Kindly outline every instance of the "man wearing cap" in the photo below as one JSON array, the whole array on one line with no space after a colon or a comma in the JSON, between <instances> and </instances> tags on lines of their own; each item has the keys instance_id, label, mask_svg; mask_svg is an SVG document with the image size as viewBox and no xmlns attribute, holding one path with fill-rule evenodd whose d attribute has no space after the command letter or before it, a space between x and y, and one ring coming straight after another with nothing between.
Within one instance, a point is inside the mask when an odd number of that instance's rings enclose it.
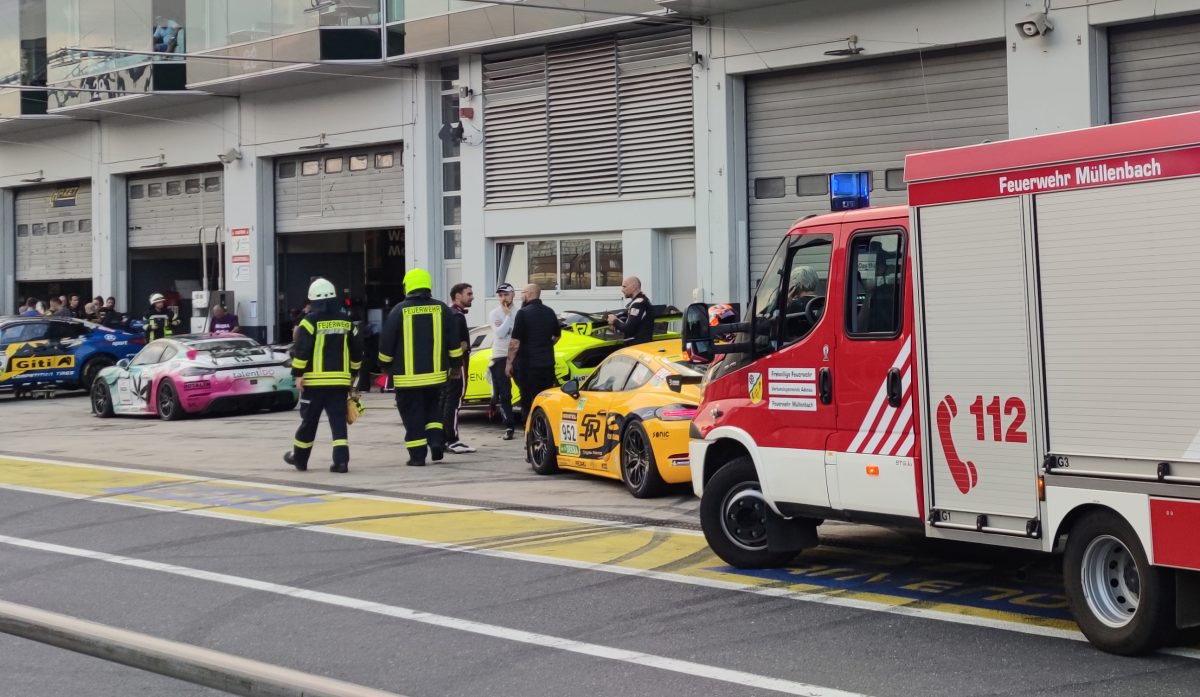
<instances>
[{"instance_id":1,"label":"man wearing cap","mask_svg":"<svg viewBox=\"0 0 1200 697\"><path fill-rule=\"evenodd\" d=\"M512 407L511 379L505 373L507 361L508 348L512 334L515 317L513 306L515 290L510 283L501 283L496 290L500 305L489 314L489 321L494 334L489 372L492 389L492 400L502 417L505 430L503 440L513 440L516 424Z\"/></svg>"},{"instance_id":2,"label":"man wearing cap","mask_svg":"<svg viewBox=\"0 0 1200 697\"><path fill-rule=\"evenodd\" d=\"M436 462L443 458L445 443L444 424L438 421L441 398L450 370L461 367L463 351L449 307L431 296L432 281L429 272L415 267L404 276L405 300L391 310L384 324L379 343L379 362L382 370L389 375L395 391L397 407L405 427L405 443L409 456L407 466L425 466L428 452Z\"/></svg>"},{"instance_id":3,"label":"man wearing cap","mask_svg":"<svg viewBox=\"0 0 1200 697\"><path fill-rule=\"evenodd\" d=\"M150 296L150 307L145 317L145 334L148 342L173 335L181 324L178 316L173 308L167 307L164 295L160 293L155 293Z\"/></svg>"}]
</instances>

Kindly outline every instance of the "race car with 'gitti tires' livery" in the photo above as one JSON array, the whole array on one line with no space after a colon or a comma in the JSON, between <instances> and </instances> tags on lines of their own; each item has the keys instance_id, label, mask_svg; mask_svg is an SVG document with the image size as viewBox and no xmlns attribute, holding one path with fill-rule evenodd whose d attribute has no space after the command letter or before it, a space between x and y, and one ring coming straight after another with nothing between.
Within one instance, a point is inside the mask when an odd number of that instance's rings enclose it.
<instances>
[{"instance_id":1,"label":"race car with 'gitti tires' livery","mask_svg":"<svg viewBox=\"0 0 1200 697\"><path fill-rule=\"evenodd\" d=\"M0 391L10 391L19 394L46 389L87 389L102 370L140 351L146 343L142 335L72 318L56 317L10 317L0 319Z\"/></svg>"},{"instance_id":2,"label":"race car with 'gitti tires' livery","mask_svg":"<svg viewBox=\"0 0 1200 697\"><path fill-rule=\"evenodd\" d=\"M189 415L217 413L247 413L259 410L284 411L293 409L299 401L299 391L289 365L289 354L275 347L261 345L251 338L236 334L192 334L154 340L133 358L101 371L91 388L92 413L103 418L119 415L155 415L164 420L176 420Z\"/></svg>"},{"instance_id":3,"label":"race car with 'gitti tires' livery","mask_svg":"<svg viewBox=\"0 0 1200 697\"><path fill-rule=\"evenodd\" d=\"M538 475L570 470L622 481L633 496L641 499L662 494L668 485L690 482L689 428L701 396L700 385L705 367L686 363L679 340L667 340L624 347L607 358L584 381L570 380L561 387L545 390L535 398L527 428L527 455Z\"/></svg>"}]
</instances>

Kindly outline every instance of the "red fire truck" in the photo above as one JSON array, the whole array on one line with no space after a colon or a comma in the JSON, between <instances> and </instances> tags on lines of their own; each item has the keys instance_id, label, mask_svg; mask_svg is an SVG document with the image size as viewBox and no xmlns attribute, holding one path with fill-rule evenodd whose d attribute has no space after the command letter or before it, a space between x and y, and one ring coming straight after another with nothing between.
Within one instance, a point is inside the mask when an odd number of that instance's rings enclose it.
<instances>
[{"instance_id":1,"label":"red fire truck","mask_svg":"<svg viewBox=\"0 0 1200 697\"><path fill-rule=\"evenodd\" d=\"M691 464L706 540L733 567L778 567L817 542L816 528L827 518L917 528L930 537L1062 554L1066 592L1083 634L1104 651L1139 654L1171 641L1177 627L1200 625L1200 112L915 155L906 161L910 206L835 213L799 221L783 239L740 323L709 330L703 304L688 308L684 340L695 355L716 359L705 380L703 400L692 427ZM714 343L716 331L737 333L732 343Z\"/></svg>"}]
</instances>

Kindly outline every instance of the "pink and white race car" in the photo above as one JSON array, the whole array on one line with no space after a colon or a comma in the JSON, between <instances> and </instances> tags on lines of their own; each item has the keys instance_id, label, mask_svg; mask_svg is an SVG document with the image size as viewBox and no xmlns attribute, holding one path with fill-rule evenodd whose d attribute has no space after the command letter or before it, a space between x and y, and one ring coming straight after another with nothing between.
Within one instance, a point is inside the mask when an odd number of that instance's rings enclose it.
<instances>
[{"instance_id":1,"label":"pink and white race car","mask_svg":"<svg viewBox=\"0 0 1200 697\"><path fill-rule=\"evenodd\" d=\"M156 415L165 420L176 420L187 415L255 411L259 410L284 411L293 409L300 398L288 364L290 356L283 350L261 345L252 339L238 334L196 334L175 336L151 342L135 356L100 371L91 388L92 413L100 417L119 415Z\"/></svg>"}]
</instances>

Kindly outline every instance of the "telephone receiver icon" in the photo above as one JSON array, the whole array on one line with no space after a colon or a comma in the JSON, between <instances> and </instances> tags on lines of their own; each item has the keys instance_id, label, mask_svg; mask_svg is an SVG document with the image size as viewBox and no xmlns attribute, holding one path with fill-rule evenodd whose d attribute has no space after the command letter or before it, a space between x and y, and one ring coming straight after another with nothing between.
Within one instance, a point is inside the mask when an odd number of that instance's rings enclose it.
<instances>
[{"instance_id":1,"label":"telephone receiver icon","mask_svg":"<svg viewBox=\"0 0 1200 697\"><path fill-rule=\"evenodd\" d=\"M978 475L974 463L969 461L964 462L958 455L953 441L950 427L952 419L957 415L957 406L952 396L948 395L939 403L936 411L938 434L953 480L961 493L968 494L978 483Z\"/></svg>"}]
</instances>

